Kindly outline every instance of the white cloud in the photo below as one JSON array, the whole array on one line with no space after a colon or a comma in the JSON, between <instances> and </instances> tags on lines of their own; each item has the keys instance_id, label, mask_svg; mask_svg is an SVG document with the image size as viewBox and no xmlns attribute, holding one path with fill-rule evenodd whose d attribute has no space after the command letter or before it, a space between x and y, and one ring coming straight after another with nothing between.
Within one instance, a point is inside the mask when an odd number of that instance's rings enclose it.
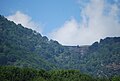
<instances>
[{"instance_id":1,"label":"white cloud","mask_svg":"<svg viewBox=\"0 0 120 81\"><path fill-rule=\"evenodd\" d=\"M38 32L42 32L42 30L39 24L35 23L36 22L32 21L31 17L19 11L18 11L14 14L6 17L8 20L13 21L17 24L21 24L25 27L35 30Z\"/></svg>"},{"instance_id":2,"label":"white cloud","mask_svg":"<svg viewBox=\"0 0 120 81\"><path fill-rule=\"evenodd\" d=\"M99 40L99 39L107 37L120 36L120 23L118 22L119 20L117 19L120 9L116 3L110 4L105 2L105 0L90 0L90 2L83 7L85 8L82 8L82 12L80 14L82 18L82 22L78 22L73 18L70 19L72 20L67 20L61 27L56 30L53 31L50 35L51 38L56 40L60 42L61 44L66 45L83 45L92 44L94 42ZM110 12L105 12L103 11L107 10ZM107 13L107 15L104 14ZM79 0L81 1L83 0Z\"/></svg>"}]
</instances>

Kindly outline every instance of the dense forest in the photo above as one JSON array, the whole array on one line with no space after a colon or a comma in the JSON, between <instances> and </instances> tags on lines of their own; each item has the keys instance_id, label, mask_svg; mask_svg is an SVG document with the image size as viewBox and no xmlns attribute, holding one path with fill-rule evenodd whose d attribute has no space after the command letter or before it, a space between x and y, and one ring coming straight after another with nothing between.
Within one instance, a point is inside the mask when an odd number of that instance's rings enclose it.
<instances>
[{"instance_id":1,"label":"dense forest","mask_svg":"<svg viewBox=\"0 0 120 81\"><path fill-rule=\"evenodd\" d=\"M76 70L56 70L46 71L42 69L41 70L37 70L30 68L22 68L7 66L1 66L0 69L0 81L120 81L120 77L119 76L115 76L110 78L98 78L92 77L88 75L80 73L80 71Z\"/></svg>"},{"instance_id":2,"label":"dense forest","mask_svg":"<svg viewBox=\"0 0 120 81\"><path fill-rule=\"evenodd\" d=\"M89 47L89 51L87 55L84 55L86 56L82 59L84 59L83 64L86 64L82 67L84 67L84 71L85 69L87 73L88 72L92 74L96 74L98 76L109 76L116 75L120 75L120 37L108 37L105 39L101 39L100 42L96 42L92 45Z\"/></svg>"},{"instance_id":3,"label":"dense forest","mask_svg":"<svg viewBox=\"0 0 120 81\"><path fill-rule=\"evenodd\" d=\"M95 81L93 80L102 81L112 81L118 81L113 79L119 79L120 73L120 37L108 37L104 39L101 39L100 42L96 42L91 45L81 46L64 46L62 45L58 42L54 40L50 40L45 36L43 36L39 33L31 29L26 28L24 27L20 24L17 25L13 22L8 20L3 16L0 15L0 79L4 81L27 81L26 79L34 81L41 81L39 80L46 81ZM103 80L102 80L94 78L95 77L104 77L107 79ZM11 76L16 78L13 80L10 78ZM28 70L28 74L24 74L25 69L27 73ZM44 72L43 74L39 74L40 71ZM24 77L23 75L30 78L29 79ZM42 76L45 72L45 76ZM35 75L31 75L32 72ZM43 69L45 70L41 70L39 69ZM19 80L22 79L23 76L23 80ZM15 74L14 71L14 69L15 70ZM70 69L72 70L67 70ZM89 75L84 75L87 74ZM85 80L88 79L90 80Z\"/></svg>"}]
</instances>

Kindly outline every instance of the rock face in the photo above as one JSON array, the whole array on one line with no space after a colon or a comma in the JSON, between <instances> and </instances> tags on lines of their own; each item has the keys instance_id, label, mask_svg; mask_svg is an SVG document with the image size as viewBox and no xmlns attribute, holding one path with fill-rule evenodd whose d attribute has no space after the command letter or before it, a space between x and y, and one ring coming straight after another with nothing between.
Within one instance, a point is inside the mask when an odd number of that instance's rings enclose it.
<instances>
[{"instance_id":1,"label":"rock face","mask_svg":"<svg viewBox=\"0 0 120 81\"><path fill-rule=\"evenodd\" d=\"M85 45L87 46L65 46L63 47L70 49L68 50L75 53L76 54L80 54L78 55L82 56L87 53L88 49L89 49L89 45Z\"/></svg>"}]
</instances>

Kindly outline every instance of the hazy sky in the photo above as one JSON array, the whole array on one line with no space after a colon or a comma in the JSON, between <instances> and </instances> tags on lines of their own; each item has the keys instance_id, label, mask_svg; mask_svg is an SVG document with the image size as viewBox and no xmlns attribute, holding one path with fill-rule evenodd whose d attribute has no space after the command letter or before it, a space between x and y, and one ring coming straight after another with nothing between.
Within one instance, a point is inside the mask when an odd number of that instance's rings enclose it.
<instances>
[{"instance_id":1,"label":"hazy sky","mask_svg":"<svg viewBox=\"0 0 120 81\"><path fill-rule=\"evenodd\" d=\"M39 32L43 35L47 35L48 37L56 40L60 42L61 44L66 45L82 45L91 44L95 41L98 41L99 39L107 37L120 36L120 0L0 0L0 14L3 15L10 20L11 20L18 24L19 23L28 28L30 28Z\"/></svg>"}]
</instances>

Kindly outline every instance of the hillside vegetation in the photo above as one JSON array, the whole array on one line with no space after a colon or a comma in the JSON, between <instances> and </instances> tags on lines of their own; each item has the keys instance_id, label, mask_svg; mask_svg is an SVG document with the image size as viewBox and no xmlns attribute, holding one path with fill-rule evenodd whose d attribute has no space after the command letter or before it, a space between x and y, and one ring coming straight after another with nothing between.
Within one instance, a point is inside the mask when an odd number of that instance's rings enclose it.
<instances>
[{"instance_id":1,"label":"hillside vegetation","mask_svg":"<svg viewBox=\"0 0 120 81\"><path fill-rule=\"evenodd\" d=\"M43 36L39 33L31 29L26 28L24 27L20 24L17 25L13 22L6 19L5 17L1 16L0 17L0 66L16 66L21 68L24 67L28 68L26 67L37 69L53 70L60 69L68 69L79 70L83 73L85 73L99 77L112 77L116 75L119 76L120 74L120 37L108 37L104 39L101 39L100 42L96 42L89 46L64 46L60 44L56 41L51 39L50 41L46 36Z\"/></svg>"}]
</instances>

